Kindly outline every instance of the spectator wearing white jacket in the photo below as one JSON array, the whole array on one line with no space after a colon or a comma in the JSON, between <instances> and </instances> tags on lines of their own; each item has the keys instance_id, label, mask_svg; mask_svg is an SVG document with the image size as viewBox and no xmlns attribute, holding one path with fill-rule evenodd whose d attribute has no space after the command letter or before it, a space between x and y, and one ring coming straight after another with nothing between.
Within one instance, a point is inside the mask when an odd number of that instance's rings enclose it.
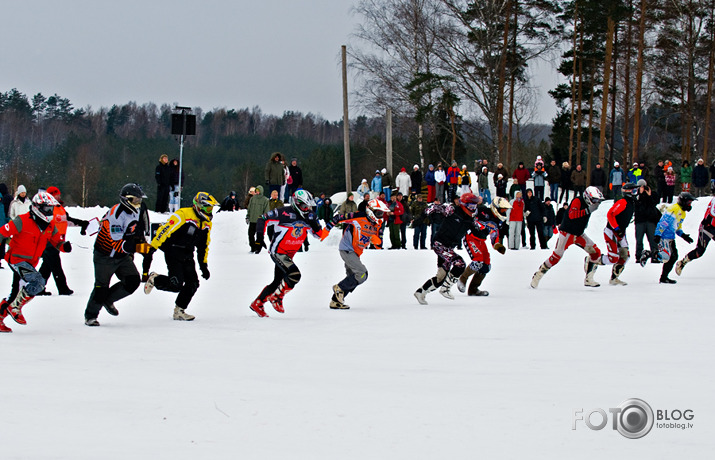
<instances>
[{"instance_id":1,"label":"spectator wearing white jacket","mask_svg":"<svg viewBox=\"0 0 715 460\"><path fill-rule=\"evenodd\" d=\"M412 183L410 176L406 171L406 168L403 167L400 171L395 180L398 191L404 196L409 196Z\"/></svg>"},{"instance_id":2,"label":"spectator wearing white jacket","mask_svg":"<svg viewBox=\"0 0 715 460\"><path fill-rule=\"evenodd\" d=\"M441 163L438 163L436 171L435 169L434 176L436 185L436 198L440 200L440 202L445 202L445 193L446 173Z\"/></svg>"},{"instance_id":3,"label":"spectator wearing white jacket","mask_svg":"<svg viewBox=\"0 0 715 460\"><path fill-rule=\"evenodd\" d=\"M31 204L31 200L27 197L27 193L26 189L24 185L19 185L15 194L14 200L10 203L8 216L10 220L14 219L18 216L26 213L30 211Z\"/></svg>"}]
</instances>

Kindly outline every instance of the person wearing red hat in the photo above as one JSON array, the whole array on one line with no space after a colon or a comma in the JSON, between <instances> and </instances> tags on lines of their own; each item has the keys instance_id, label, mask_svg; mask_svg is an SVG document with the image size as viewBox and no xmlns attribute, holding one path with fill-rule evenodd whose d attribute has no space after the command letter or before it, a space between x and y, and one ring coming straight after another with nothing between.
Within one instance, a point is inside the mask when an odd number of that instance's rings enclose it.
<instances>
[{"instance_id":1,"label":"person wearing red hat","mask_svg":"<svg viewBox=\"0 0 715 460\"><path fill-rule=\"evenodd\" d=\"M42 255L42 263L38 271L47 282L50 276L54 279L59 295L72 295L74 291L68 287L66 277L62 267L60 256L60 251L54 246L48 242ZM63 205L59 188L55 186L51 186L47 188L47 192L55 198L59 204L53 211L53 220L60 235L61 241L65 241L68 223L70 223L81 228L80 234L86 235L87 221L70 217L67 213ZM46 289L37 294L40 295L51 295Z\"/></svg>"}]
</instances>

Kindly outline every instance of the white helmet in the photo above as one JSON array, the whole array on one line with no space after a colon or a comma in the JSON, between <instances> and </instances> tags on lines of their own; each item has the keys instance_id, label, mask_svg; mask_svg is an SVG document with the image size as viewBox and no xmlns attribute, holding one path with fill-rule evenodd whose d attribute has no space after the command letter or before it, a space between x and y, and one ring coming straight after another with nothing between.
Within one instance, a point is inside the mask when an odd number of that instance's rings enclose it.
<instances>
[{"instance_id":1,"label":"white helmet","mask_svg":"<svg viewBox=\"0 0 715 460\"><path fill-rule=\"evenodd\" d=\"M491 207L492 213L498 218L502 221L506 221L506 216L507 210L512 208L508 200L502 197L495 197L492 202Z\"/></svg>"},{"instance_id":2,"label":"white helmet","mask_svg":"<svg viewBox=\"0 0 715 460\"><path fill-rule=\"evenodd\" d=\"M385 214L391 212L385 203L378 199L369 200L365 209L368 219L374 223L376 223L383 218Z\"/></svg>"},{"instance_id":3,"label":"white helmet","mask_svg":"<svg viewBox=\"0 0 715 460\"><path fill-rule=\"evenodd\" d=\"M596 207L605 199L602 193L597 187L593 186L588 186L583 193L583 198L586 203L590 207Z\"/></svg>"},{"instance_id":4,"label":"white helmet","mask_svg":"<svg viewBox=\"0 0 715 460\"><path fill-rule=\"evenodd\" d=\"M31 216L46 223L50 223L53 218L55 206L59 206L60 204L52 195L46 192L39 192L32 198L31 211Z\"/></svg>"},{"instance_id":5,"label":"white helmet","mask_svg":"<svg viewBox=\"0 0 715 460\"><path fill-rule=\"evenodd\" d=\"M312 195L308 191L303 189L299 189L292 194L291 201L291 205L296 212L303 217L307 217L308 215L316 204L314 200Z\"/></svg>"}]
</instances>

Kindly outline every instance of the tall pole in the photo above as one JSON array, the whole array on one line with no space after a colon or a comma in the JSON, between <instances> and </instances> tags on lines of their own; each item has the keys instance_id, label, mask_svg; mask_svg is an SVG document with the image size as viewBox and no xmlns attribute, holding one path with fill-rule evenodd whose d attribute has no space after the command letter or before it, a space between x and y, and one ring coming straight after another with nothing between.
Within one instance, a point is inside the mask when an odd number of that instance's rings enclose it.
<instances>
[{"instance_id":1,"label":"tall pole","mask_svg":"<svg viewBox=\"0 0 715 460\"><path fill-rule=\"evenodd\" d=\"M392 133L392 115L391 108L387 108L386 113L386 168L392 178L392 164L393 156Z\"/></svg>"},{"instance_id":2,"label":"tall pole","mask_svg":"<svg viewBox=\"0 0 715 460\"><path fill-rule=\"evenodd\" d=\"M346 46L342 44L342 73L343 95L343 108L344 140L345 170L345 179L346 191L348 192L352 191L351 182L350 155L349 129L348 106L347 72L346 53Z\"/></svg>"},{"instance_id":3,"label":"tall pole","mask_svg":"<svg viewBox=\"0 0 715 460\"><path fill-rule=\"evenodd\" d=\"M179 162L178 185L178 208L181 208L182 179L183 157L184 138L186 131L186 111L182 109L182 133L180 137L180 155Z\"/></svg>"}]
</instances>

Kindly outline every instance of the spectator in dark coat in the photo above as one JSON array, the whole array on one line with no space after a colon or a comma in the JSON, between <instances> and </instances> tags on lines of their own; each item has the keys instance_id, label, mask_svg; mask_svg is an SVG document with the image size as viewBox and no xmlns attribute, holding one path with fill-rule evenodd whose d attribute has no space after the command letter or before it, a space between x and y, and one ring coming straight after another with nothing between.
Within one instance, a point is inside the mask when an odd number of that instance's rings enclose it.
<instances>
[{"instance_id":1,"label":"spectator in dark coat","mask_svg":"<svg viewBox=\"0 0 715 460\"><path fill-rule=\"evenodd\" d=\"M419 166L415 164L413 167L413 172L410 174L411 184L410 190L412 195L418 194L422 194L422 179L423 181L422 173L419 168Z\"/></svg>"},{"instance_id":2,"label":"spectator in dark coat","mask_svg":"<svg viewBox=\"0 0 715 460\"><path fill-rule=\"evenodd\" d=\"M653 173L654 177L656 183L657 193L660 198L664 197L664 190L666 185L665 178L665 173L664 164L663 160L659 160L657 164Z\"/></svg>"},{"instance_id":3,"label":"spectator in dark coat","mask_svg":"<svg viewBox=\"0 0 715 460\"><path fill-rule=\"evenodd\" d=\"M496 182L498 179L498 175L501 174L506 181L510 176L508 170L504 167L503 163L498 163L496 168L493 173L493 180L496 187Z\"/></svg>"},{"instance_id":4,"label":"spectator in dark coat","mask_svg":"<svg viewBox=\"0 0 715 460\"><path fill-rule=\"evenodd\" d=\"M324 224L328 225L328 222L332 220L333 214L332 202L330 198L325 198L322 203L318 208L317 212L317 216L319 220L323 220Z\"/></svg>"},{"instance_id":5,"label":"spectator in dark coat","mask_svg":"<svg viewBox=\"0 0 715 460\"><path fill-rule=\"evenodd\" d=\"M155 169L155 179L157 183L157 197L155 207L155 211L158 212L163 213L168 211L169 197L171 178L171 173L170 169L168 155L162 154L159 159L159 163Z\"/></svg>"},{"instance_id":6,"label":"spectator in dark coat","mask_svg":"<svg viewBox=\"0 0 715 460\"><path fill-rule=\"evenodd\" d=\"M507 192L507 188L508 182L502 174L498 174L495 181L496 193L498 197L508 198Z\"/></svg>"},{"instance_id":7,"label":"spectator in dark coat","mask_svg":"<svg viewBox=\"0 0 715 460\"><path fill-rule=\"evenodd\" d=\"M564 202L557 212L556 215L556 220L555 220L557 228L560 227L563 221L565 214L568 212L569 204L568 202Z\"/></svg>"},{"instance_id":8,"label":"spectator in dark coat","mask_svg":"<svg viewBox=\"0 0 715 460\"><path fill-rule=\"evenodd\" d=\"M693 169L692 176L692 181L694 189L694 195L697 197L707 196L710 194L709 185L709 178L708 169L704 165L703 159L699 159L696 165Z\"/></svg>"},{"instance_id":9,"label":"spectator in dark coat","mask_svg":"<svg viewBox=\"0 0 715 460\"><path fill-rule=\"evenodd\" d=\"M661 217L661 213L657 208L660 198L657 193L648 186L645 180L641 179L638 183L639 189L639 193L635 202L634 213L634 217L636 237L636 249L635 256L637 261L641 258L643 251L643 236L646 235L649 243L650 250L653 255L652 262L657 263L659 259L657 256L658 252L657 245L655 241L655 229Z\"/></svg>"},{"instance_id":10,"label":"spectator in dark coat","mask_svg":"<svg viewBox=\"0 0 715 460\"><path fill-rule=\"evenodd\" d=\"M288 191L287 196L291 196L295 191L303 188L303 182L302 169L298 166L298 162L297 158L292 158L291 163L288 168L291 179L291 184L287 185Z\"/></svg>"},{"instance_id":11,"label":"spectator in dark coat","mask_svg":"<svg viewBox=\"0 0 715 460\"><path fill-rule=\"evenodd\" d=\"M596 163L594 170L591 172L590 185L597 187L601 191L602 195L604 193L607 180L606 179L606 173L602 168L600 163Z\"/></svg>"},{"instance_id":12,"label":"spectator in dark coat","mask_svg":"<svg viewBox=\"0 0 715 460\"><path fill-rule=\"evenodd\" d=\"M425 172L425 181L428 191L427 203L431 203L433 201L436 195L436 187L435 172L434 165L430 164L428 167L428 171Z\"/></svg>"},{"instance_id":13,"label":"spectator in dark coat","mask_svg":"<svg viewBox=\"0 0 715 460\"><path fill-rule=\"evenodd\" d=\"M576 169L571 172L571 182L576 196L583 196L583 192L586 188L587 180L586 171L583 170L581 165L579 163L576 167Z\"/></svg>"},{"instance_id":14,"label":"spectator in dark coat","mask_svg":"<svg viewBox=\"0 0 715 460\"><path fill-rule=\"evenodd\" d=\"M413 240L413 249L426 249L427 217L425 211L428 203L424 202L421 194L417 194L415 199L410 206L410 212L412 216L412 228L414 229Z\"/></svg>"},{"instance_id":15,"label":"spectator in dark coat","mask_svg":"<svg viewBox=\"0 0 715 460\"><path fill-rule=\"evenodd\" d=\"M536 238L538 237L541 249L548 249L546 240L544 236L544 224L546 219L544 203L536 197L531 189L527 189L524 204L525 214L530 237L530 246L532 250L536 249Z\"/></svg>"},{"instance_id":16,"label":"spectator in dark coat","mask_svg":"<svg viewBox=\"0 0 715 460\"><path fill-rule=\"evenodd\" d=\"M240 209L240 205L239 205L235 191L230 191L229 195L225 197L221 204L218 212L223 211L236 211Z\"/></svg>"}]
</instances>

